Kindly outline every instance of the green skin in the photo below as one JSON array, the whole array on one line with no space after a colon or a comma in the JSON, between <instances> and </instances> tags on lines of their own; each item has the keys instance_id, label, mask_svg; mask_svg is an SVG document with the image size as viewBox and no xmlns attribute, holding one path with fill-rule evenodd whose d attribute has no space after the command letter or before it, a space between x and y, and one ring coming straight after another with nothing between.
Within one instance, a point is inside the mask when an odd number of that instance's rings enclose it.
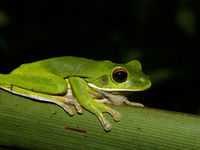
<instances>
[{"instance_id":1,"label":"green skin","mask_svg":"<svg viewBox=\"0 0 200 150\"><path fill-rule=\"evenodd\" d=\"M38 100L52 102L57 104L63 108L67 112L71 115L73 115L74 111L72 107L74 105L77 111L82 115L84 108L95 114L98 118L106 131L111 131L112 126L106 119L103 114L104 111L110 113L115 121L119 121L121 117L120 113L103 104L108 104L119 105L124 104L136 106L144 106L141 104L128 101L127 97L124 96L120 93L139 91L147 89L152 85L148 77L142 72L142 68L140 62L136 60L133 60L125 64L117 64L110 61L97 61L84 58L69 56L65 56L63 57L57 57L30 63L24 64L14 70L9 74L0 74L0 88L16 94L24 96ZM120 72L118 77L114 72ZM122 76L119 75L122 71Z\"/></svg>"}]
</instances>

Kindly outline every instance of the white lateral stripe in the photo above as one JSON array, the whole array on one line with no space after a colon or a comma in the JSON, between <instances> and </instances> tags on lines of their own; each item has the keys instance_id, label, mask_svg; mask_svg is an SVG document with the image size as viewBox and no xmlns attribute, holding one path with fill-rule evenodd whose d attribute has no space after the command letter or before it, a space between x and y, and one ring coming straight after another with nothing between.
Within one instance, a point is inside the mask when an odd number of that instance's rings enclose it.
<instances>
[{"instance_id":1,"label":"white lateral stripe","mask_svg":"<svg viewBox=\"0 0 200 150\"><path fill-rule=\"evenodd\" d=\"M145 89L124 89L110 88L102 88L90 83L87 84L92 88L102 91L112 92L117 91L115 92L120 91L141 91Z\"/></svg>"},{"instance_id":2,"label":"white lateral stripe","mask_svg":"<svg viewBox=\"0 0 200 150\"><path fill-rule=\"evenodd\" d=\"M11 93L22 96L34 99L41 101L51 102L55 103L56 102L52 101L49 99L37 96L34 96L21 93L14 91L10 90L9 88L5 88L0 86L0 88L10 92Z\"/></svg>"},{"instance_id":3,"label":"white lateral stripe","mask_svg":"<svg viewBox=\"0 0 200 150\"><path fill-rule=\"evenodd\" d=\"M55 101L50 99L38 96L34 96L21 93L13 91L8 88L5 88L0 86L0 88L5 90L11 93L13 93L17 95L19 95L25 97L26 97L37 100L38 101L50 102L56 104L61 107L65 110L67 109L63 107L64 106Z\"/></svg>"}]
</instances>

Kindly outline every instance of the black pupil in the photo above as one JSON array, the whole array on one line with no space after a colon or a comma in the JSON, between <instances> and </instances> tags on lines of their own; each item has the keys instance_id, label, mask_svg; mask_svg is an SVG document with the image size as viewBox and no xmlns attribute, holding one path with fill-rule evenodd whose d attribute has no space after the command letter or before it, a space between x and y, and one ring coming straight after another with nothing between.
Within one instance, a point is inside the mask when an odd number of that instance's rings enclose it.
<instances>
[{"instance_id":1,"label":"black pupil","mask_svg":"<svg viewBox=\"0 0 200 150\"><path fill-rule=\"evenodd\" d=\"M114 80L117 82L122 82L126 81L127 77L127 73L123 71L118 71L120 72L116 72L114 75Z\"/></svg>"}]
</instances>

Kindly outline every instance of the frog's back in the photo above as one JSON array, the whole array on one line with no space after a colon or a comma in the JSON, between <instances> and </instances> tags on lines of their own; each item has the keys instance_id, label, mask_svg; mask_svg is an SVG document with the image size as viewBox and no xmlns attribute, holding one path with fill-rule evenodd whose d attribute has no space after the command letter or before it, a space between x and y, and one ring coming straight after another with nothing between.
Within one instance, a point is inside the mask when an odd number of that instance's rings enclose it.
<instances>
[{"instance_id":1,"label":"frog's back","mask_svg":"<svg viewBox=\"0 0 200 150\"><path fill-rule=\"evenodd\" d=\"M12 73L38 73L47 72L52 73L65 78L65 77L72 76L90 77L95 75L95 73L100 73L98 72L104 69L102 67L112 63L109 61L98 61L85 58L70 56L62 56L64 57L59 57L51 58L30 63L23 64L19 67L11 72Z\"/></svg>"}]
</instances>

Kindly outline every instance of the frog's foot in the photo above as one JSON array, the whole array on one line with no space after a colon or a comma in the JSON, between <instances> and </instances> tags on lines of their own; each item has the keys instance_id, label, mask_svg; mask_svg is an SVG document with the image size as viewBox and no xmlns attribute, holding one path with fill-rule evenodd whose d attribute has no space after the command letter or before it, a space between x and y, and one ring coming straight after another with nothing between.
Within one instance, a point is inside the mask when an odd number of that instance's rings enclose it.
<instances>
[{"instance_id":1,"label":"frog's foot","mask_svg":"<svg viewBox=\"0 0 200 150\"><path fill-rule=\"evenodd\" d=\"M83 108L78 102L75 98L73 101L73 105L74 105L76 109L79 114L83 114L84 113L84 109Z\"/></svg>"},{"instance_id":2,"label":"frog's foot","mask_svg":"<svg viewBox=\"0 0 200 150\"><path fill-rule=\"evenodd\" d=\"M88 108L84 107L96 115L100 121L105 131L110 131L112 129L112 125L108 122L106 118L104 117L103 112L107 112L111 114L113 116L114 120L119 121L121 119L121 115L117 112L108 107L101 103L99 103L97 99L93 99L92 104L91 102L90 108L86 107Z\"/></svg>"},{"instance_id":3,"label":"frog's foot","mask_svg":"<svg viewBox=\"0 0 200 150\"><path fill-rule=\"evenodd\" d=\"M94 111L91 111L96 114L96 115L100 121L105 131L110 131L112 128L112 126L107 120L104 116L101 110L97 108L99 107L96 105L93 106L96 107Z\"/></svg>"},{"instance_id":4,"label":"frog's foot","mask_svg":"<svg viewBox=\"0 0 200 150\"><path fill-rule=\"evenodd\" d=\"M58 101L55 102L55 103L63 108L68 114L72 116L73 114L74 116L74 111L71 106L62 102Z\"/></svg>"},{"instance_id":5,"label":"frog's foot","mask_svg":"<svg viewBox=\"0 0 200 150\"><path fill-rule=\"evenodd\" d=\"M74 105L78 113L83 114L84 110L82 106L76 101L68 100L65 99L65 102L55 101L55 103L62 107L65 111L71 115L74 115L74 111L72 107L72 105Z\"/></svg>"},{"instance_id":6,"label":"frog's foot","mask_svg":"<svg viewBox=\"0 0 200 150\"><path fill-rule=\"evenodd\" d=\"M70 107L70 109L72 105L74 105L76 109L79 114L83 114L84 110L83 108L78 102L76 98L69 98L65 96L66 97L61 97L64 98L64 102L62 103L66 106L64 107Z\"/></svg>"},{"instance_id":7,"label":"frog's foot","mask_svg":"<svg viewBox=\"0 0 200 150\"><path fill-rule=\"evenodd\" d=\"M121 114L113 109L112 109L101 103L98 104L99 109L103 112L106 112L112 115L113 119L116 121L120 121L121 119ZM95 100L98 102L99 102L99 100Z\"/></svg>"},{"instance_id":8,"label":"frog's foot","mask_svg":"<svg viewBox=\"0 0 200 150\"><path fill-rule=\"evenodd\" d=\"M99 113L95 112L100 121L103 126L105 131L110 131L112 127L112 126L104 117L102 113L102 112L106 112L110 113L113 117L113 118L115 121L119 121L121 120L121 116L120 113L119 113L116 111L106 106L101 106L99 107L100 111ZM100 104L103 105L105 104Z\"/></svg>"},{"instance_id":9,"label":"frog's foot","mask_svg":"<svg viewBox=\"0 0 200 150\"><path fill-rule=\"evenodd\" d=\"M105 131L110 131L112 129L112 125L104 118L103 119L98 117L101 123L104 128Z\"/></svg>"},{"instance_id":10,"label":"frog's foot","mask_svg":"<svg viewBox=\"0 0 200 150\"><path fill-rule=\"evenodd\" d=\"M129 100L125 100L124 103L127 105L135 106L140 107L144 107L144 105L140 103L134 102L130 102Z\"/></svg>"},{"instance_id":11,"label":"frog's foot","mask_svg":"<svg viewBox=\"0 0 200 150\"><path fill-rule=\"evenodd\" d=\"M108 107L104 110L102 111L105 112L106 112L112 115L113 119L116 121L120 121L121 119L121 114L118 112Z\"/></svg>"}]
</instances>

